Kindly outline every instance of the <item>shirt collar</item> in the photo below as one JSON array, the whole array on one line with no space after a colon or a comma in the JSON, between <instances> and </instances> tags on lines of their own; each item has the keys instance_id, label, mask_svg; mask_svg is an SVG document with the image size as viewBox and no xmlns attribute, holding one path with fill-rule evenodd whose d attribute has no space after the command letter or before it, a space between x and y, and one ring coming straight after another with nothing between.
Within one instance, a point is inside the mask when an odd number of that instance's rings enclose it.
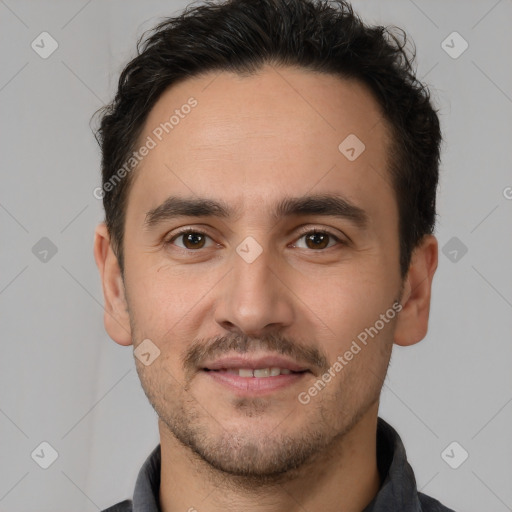
<instances>
[{"instance_id":1,"label":"shirt collar","mask_svg":"<svg viewBox=\"0 0 512 512\"><path fill-rule=\"evenodd\" d=\"M159 444L147 458L139 472L136 482L133 498L133 512L160 512L159 501L160 478L161 464L161 445Z\"/></svg>"},{"instance_id":2,"label":"shirt collar","mask_svg":"<svg viewBox=\"0 0 512 512\"><path fill-rule=\"evenodd\" d=\"M393 427L379 417L377 425L377 459L378 469L381 476L381 486L378 493L362 512L388 512L389 510L415 512L422 512L413 471L407 460L405 448L398 434ZM160 512L159 501L161 457L161 445L159 444L151 453L144 463L137 477L133 499L133 512Z\"/></svg>"},{"instance_id":3,"label":"shirt collar","mask_svg":"<svg viewBox=\"0 0 512 512\"><path fill-rule=\"evenodd\" d=\"M418 494L414 472L408 462L404 445L395 429L379 416L377 426L377 464L381 479L381 486L377 494L362 512L387 512L391 510L399 511L418 512L422 510Z\"/></svg>"}]
</instances>

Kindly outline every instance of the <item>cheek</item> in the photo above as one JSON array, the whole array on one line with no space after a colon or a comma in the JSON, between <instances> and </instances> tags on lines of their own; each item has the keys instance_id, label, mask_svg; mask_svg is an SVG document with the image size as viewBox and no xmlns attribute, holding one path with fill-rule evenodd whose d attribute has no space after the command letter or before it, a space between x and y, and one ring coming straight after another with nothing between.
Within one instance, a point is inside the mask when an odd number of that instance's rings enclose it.
<instances>
[{"instance_id":1,"label":"cheek","mask_svg":"<svg viewBox=\"0 0 512 512\"><path fill-rule=\"evenodd\" d=\"M144 274L130 274L129 287L129 303L132 326L132 337L136 346L145 339L149 339L160 349L160 355L151 366L151 375L159 375L160 378L173 381L172 377L166 374L166 370L170 372L175 379L180 379L183 372L182 363L182 355L192 340L196 338L200 323L196 315L206 307L208 302L203 285L190 277L169 275L165 269L158 273L156 269L146 268Z\"/></svg>"},{"instance_id":2,"label":"cheek","mask_svg":"<svg viewBox=\"0 0 512 512\"><path fill-rule=\"evenodd\" d=\"M137 319L137 324L140 328L147 329L148 333L161 334L170 329L185 317L193 304L197 301L198 291L194 280L181 275L176 276L165 267L150 266L147 262L127 267L127 282L129 286L129 300L131 312Z\"/></svg>"},{"instance_id":3,"label":"cheek","mask_svg":"<svg viewBox=\"0 0 512 512\"><path fill-rule=\"evenodd\" d=\"M318 286L313 282L309 282L296 294L303 297L304 302L318 317L325 325L326 329L332 333L351 337L357 335L359 331L375 323L386 310L392 306L394 299L394 289L390 284L383 281L379 282L377 272L363 276L358 270L352 268L339 272L337 276L334 272Z\"/></svg>"},{"instance_id":4,"label":"cheek","mask_svg":"<svg viewBox=\"0 0 512 512\"><path fill-rule=\"evenodd\" d=\"M314 336L318 344L322 346L331 366L341 358L342 369L338 380L350 379L345 382L347 386L355 385L353 379L360 385L364 382L373 389L373 384L378 383L386 369L393 341L393 332L396 314L392 307L394 299L392 287L385 288L385 283L375 283L375 277L364 279L350 279L347 275L345 279L332 279L320 290L313 291L311 300L307 302L315 316L308 312L309 321L316 325ZM385 315L383 321L381 315Z\"/></svg>"}]
</instances>

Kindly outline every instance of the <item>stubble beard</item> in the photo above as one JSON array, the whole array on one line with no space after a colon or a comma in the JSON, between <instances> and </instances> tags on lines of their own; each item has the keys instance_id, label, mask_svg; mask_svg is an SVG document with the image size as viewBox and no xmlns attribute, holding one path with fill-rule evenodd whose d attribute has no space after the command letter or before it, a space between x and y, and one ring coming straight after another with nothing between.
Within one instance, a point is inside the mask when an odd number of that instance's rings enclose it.
<instances>
[{"instance_id":1,"label":"stubble beard","mask_svg":"<svg viewBox=\"0 0 512 512\"><path fill-rule=\"evenodd\" d=\"M305 426L299 430L286 428L288 435L279 433L279 423L272 430L263 432L248 428L246 423L243 427L224 427L221 421L194 398L187 386L176 392L177 384L172 378L159 379L159 383L168 382L163 387L147 379L147 373L138 369L143 389L168 434L190 451L192 464L211 481L249 490L284 484L306 474L311 468L315 471L332 456L340 457L344 438L379 399L380 387L376 387L365 395L365 401L356 405L346 396L342 389L352 389L350 384L340 379L337 392L328 397L319 397L318 403L303 405L298 402L291 406L291 411L283 411L281 422L286 426L301 421ZM233 410L242 418L258 418L264 416L271 405L271 399L253 398L244 398L233 401ZM160 367L161 376L165 377L165 369ZM304 423L305 413L310 418ZM351 404L343 408L340 404Z\"/></svg>"}]
</instances>

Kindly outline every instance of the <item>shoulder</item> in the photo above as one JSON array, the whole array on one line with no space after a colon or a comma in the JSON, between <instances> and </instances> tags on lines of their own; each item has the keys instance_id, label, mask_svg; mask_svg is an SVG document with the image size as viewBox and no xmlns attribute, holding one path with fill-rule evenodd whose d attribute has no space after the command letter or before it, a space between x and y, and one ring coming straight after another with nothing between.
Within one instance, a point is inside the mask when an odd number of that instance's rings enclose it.
<instances>
[{"instance_id":1,"label":"shoulder","mask_svg":"<svg viewBox=\"0 0 512 512\"><path fill-rule=\"evenodd\" d=\"M132 512L132 500L128 499L127 499L112 506L100 512Z\"/></svg>"},{"instance_id":2,"label":"shoulder","mask_svg":"<svg viewBox=\"0 0 512 512\"><path fill-rule=\"evenodd\" d=\"M418 495L421 505L422 512L455 512L454 510L449 508L445 506L437 500L420 492L419 491Z\"/></svg>"}]
</instances>

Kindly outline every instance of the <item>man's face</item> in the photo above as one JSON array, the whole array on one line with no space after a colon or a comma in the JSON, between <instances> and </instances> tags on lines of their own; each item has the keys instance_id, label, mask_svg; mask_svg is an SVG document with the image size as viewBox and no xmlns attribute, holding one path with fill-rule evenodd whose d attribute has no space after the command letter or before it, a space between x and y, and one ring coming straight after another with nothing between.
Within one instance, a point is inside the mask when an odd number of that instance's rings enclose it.
<instances>
[{"instance_id":1,"label":"man's face","mask_svg":"<svg viewBox=\"0 0 512 512\"><path fill-rule=\"evenodd\" d=\"M167 90L151 110L140 139L141 146L149 136L157 143L142 160L130 191L125 224L125 285L133 346L149 338L161 353L148 367L135 359L143 389L159 416L164 435L174 436L214 467L233 473L259 476L277 474L311 459L348 430L372 408L376 407L390 357L396 319L389 319L353 356L318 393L307 391L350 349L359 334L372 327L400 296L398 209L388 174L388 131L375 100L361 84L303 70L267 67L255 76L243 77L228 73L213 73L185 81ZM205 199L220 202L233 211L233 217L211 215L167 217L162 215L149 225L147 214L165 202L170 195L183 199ZM284 199L332 195L357 208L341 208L341 215L324 215L313 212L273 217L274 208ZM264 377L244 377L220 368L282 367L291 363L306 372ZM178 109L181 118L159 142L154 131ZM353 137L339 150L339 145L352 133L365 144L364 152ZM196 107L181 109L191 96L197 100ZM176 236L185 227L197 234ZM285 358L280 360L257 360L268 356ZM232 357L244 358L244 362L225 361Z\"/></svg>"}]
</instances>

